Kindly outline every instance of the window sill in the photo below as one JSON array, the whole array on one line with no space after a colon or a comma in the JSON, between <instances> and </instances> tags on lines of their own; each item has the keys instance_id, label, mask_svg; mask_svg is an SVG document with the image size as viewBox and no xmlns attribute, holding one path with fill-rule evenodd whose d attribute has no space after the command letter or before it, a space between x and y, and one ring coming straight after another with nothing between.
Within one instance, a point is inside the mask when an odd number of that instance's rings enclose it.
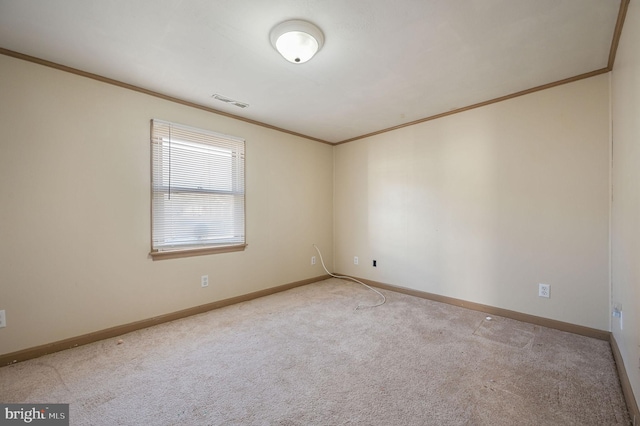
<instances>
[{"instance_id":1,"label":"window sill","mask_svg":"<svg viewBox=\"0 0 640 426\"><path fill-rule=\"evenodd\" d=\"M248 244L242 244L240 245L236 245L212 247L194 249L190 249L167 251L159 251L151 252L150 255L154 261L159 260L206 255L224 253L242 251L244 251Z\"/></svg>"}]
</instances>

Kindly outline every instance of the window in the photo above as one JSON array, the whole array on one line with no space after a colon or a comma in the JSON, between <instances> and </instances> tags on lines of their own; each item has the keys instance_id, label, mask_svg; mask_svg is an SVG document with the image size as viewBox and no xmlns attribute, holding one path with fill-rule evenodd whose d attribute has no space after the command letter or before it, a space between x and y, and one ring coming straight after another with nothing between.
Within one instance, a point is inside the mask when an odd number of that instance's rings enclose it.
<instances>
[{"instance_id":1,"label":"window","mask_svg":"<svg viewBox=\"0 0 640 426\"><path fill-rule=\"evenodd\" d=\"M244 149L245 143L243 139L153 119L151 127L152 168L152 247L151 254L154 259L243 250L245 246Z\"/></svg>"}]
</instances>

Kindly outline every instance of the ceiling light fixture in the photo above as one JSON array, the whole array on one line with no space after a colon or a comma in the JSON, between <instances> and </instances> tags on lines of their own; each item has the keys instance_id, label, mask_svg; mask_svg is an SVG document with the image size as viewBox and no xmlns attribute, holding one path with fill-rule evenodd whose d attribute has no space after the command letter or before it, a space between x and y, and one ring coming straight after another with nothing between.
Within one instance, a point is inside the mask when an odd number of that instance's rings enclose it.
<instances>
[{"instance_id":1,"label":"ceiling light fixture","mask_svg":"<svg viewBox=\"0 0 640 426\"><path fill-rule=\"evenodd\" d=\"M322 31L316 26L309 22L301 20L291 20L280 23L271 30L270 35L271 45L287 60L293 63L300 64L308 61L322 48L324 41L324 37Z\"/></svg>"}]
</instances>

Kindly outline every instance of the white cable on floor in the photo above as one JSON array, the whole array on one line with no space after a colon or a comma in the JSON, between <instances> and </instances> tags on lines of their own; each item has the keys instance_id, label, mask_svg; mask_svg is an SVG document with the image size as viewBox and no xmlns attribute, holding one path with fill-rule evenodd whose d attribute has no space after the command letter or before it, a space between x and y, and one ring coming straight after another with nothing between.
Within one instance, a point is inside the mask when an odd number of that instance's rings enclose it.
<instances>
[{"instance_id":1,"label":"white cable on floor","mask_svg":"<svg viewBox=\"0 0 640 426\"><path fill-rule=\"evenodd\" d=\"M386 297L382 293L368 285L352 277L348 276L344 276L336 275L328 271L324 263L322 255L319 248L313 243L314 248L316 249L318 253L323 267L327 274L333 277L341 279L348 279L360 284L378 294L382 299L382 301L376 304L372 305L364 305L358 304L355 310L363 308L371 308L375 307L380 306L386 302Z\"/></svg>"}]
</instances>

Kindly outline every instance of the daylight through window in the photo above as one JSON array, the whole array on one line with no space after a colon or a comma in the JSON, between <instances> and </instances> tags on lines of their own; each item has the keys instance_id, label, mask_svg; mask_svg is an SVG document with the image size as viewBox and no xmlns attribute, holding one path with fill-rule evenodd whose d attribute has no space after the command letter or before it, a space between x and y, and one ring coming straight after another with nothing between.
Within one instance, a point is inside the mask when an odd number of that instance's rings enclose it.
<instances>
[{"instance_id":1,"label":"daylight through window","mask_svg":"<svg viewBox=\"0 0 640 426\"><path fill-rule=\"evenodd\" d=\"M152 120L151 140L152 154L152 257L174 252L196 251L230 251L245 248L244 145L243 139L158 120Z\"/></svg>"}]
</instances>

